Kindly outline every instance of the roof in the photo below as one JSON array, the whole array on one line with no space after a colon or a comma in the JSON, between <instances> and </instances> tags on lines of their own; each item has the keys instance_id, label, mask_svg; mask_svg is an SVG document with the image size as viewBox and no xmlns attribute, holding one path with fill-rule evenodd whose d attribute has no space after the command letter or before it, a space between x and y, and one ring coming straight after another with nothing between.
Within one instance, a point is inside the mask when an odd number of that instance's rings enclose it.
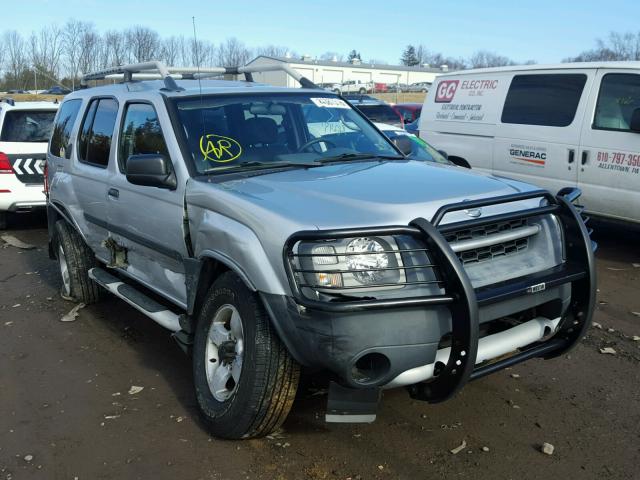
<instances>
[{"instance_id":1,"label":"roof","mask_svg":"<svg viewBox=\"0 0 640 480\"><path fill-rule=\"evenodd\" d=\"M261 83L241 81L215 80L176 80L177 85L185 90L178 91L169 91L165 89L165 83L161 80L144 80L104 85L78 90L67 95L64 99L81 98L88 96L94 96L135 92L158 92L170 97L186 97L201 94L205 95L234 93L241 94L274 93L304 93L328 95L336 95L329 91L314 89L283 87L276 87Z\"/></svg>"},{"instance_id":2,"label":"roof","mask_svg":"<svg viewBox=\"0 0 640 480\"><path fill-rule=\"evenodd\" d=\"M628 69L636 69L640 70L640 61L603 61L599 62L581 62L538 65L520 65L488 68L465 70L456 71L447 73L447 75L464 75L480 73L496 73L518 71L529 71L552 70L565 69L563 70L574 69L592 69L605 68Z\"/></svg>"},{"instance_id":3,"label":"roof","mask_svg":"<svg viewBox=\"0 0 640 480\"><path fill-rule=\"evenodd\" d=\"M444 71L439 68L427 68L418 66L390 65L386 65L366 63L354 64L347 62L339 62L311 59L313 60L305 60L298 58L276 57L260 55L247 64L249 65L261 58L289 64L302 65L310 65L330 67L338 67L358 69L368 69L402 71L408 71L428 73L443 73Z\"/></svg>"},{"instance_id":4,"label":"roof","mask_svg":"<svg viewBox=\"0 0 640 480\"><path fill-rule=\"evenodd\" d=\"M51 101L17 101L13 104L5 102L0 102L0 108L7 110L50 110L59 108L59 103L55 103Z\"/></svg>"}]
</instances>

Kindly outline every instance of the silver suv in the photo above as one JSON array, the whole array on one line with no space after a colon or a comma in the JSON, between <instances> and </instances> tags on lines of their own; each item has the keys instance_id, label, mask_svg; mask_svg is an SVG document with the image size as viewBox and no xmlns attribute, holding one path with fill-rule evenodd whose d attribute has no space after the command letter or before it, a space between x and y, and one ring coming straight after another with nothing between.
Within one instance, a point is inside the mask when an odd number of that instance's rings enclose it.
<instances>
[{"instance_id":1,"label":"silver suv","mask_svg":"<svg viewBox=\"0 0 640 480\"><path fill-rule=\"evenodd\" d=\"M59 261L63 295L84 303L96 302L106 289L172 332L179 345L192 354L195 393L203 416L215 436L243 439L267 434L283 423L295 398L301 368L330 373L326 420L372 422L382 389L405 386L413 398L435 403L448 399L469 381L534 357L551 358L563 354L581 338L591 321L595 294L593 246L575 201L580 191L568 188L555 195L523 183L403 156L404 142L393 143L349 103L282 65L181 71L155 62L120 67L86 76L85 81L124 78L122 83L85 89L68 95L60 107L48 153L48 211L51 257ZM252 72L284 68L303 88L280 88L252 83ZM220 74L246 76L247 81L206 80ZM158 80L136 81L154 75Z\"/></svg>"}]
</instances>

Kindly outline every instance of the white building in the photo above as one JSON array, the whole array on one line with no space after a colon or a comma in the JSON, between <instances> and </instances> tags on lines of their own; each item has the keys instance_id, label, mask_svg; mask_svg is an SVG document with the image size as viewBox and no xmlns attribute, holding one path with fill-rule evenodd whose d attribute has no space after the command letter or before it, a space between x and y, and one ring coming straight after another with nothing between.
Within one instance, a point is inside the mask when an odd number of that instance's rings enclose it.
<instances>
[{"instance_id":1,"label":"white building","mask_svg":"<svg viewBox=\"0 0 640 480\"><path fill-rule=\"evenodd\" d=\"M320 60L316 60L309 57L297 58L258 56L247 65L259 65L276 62L285 63L316 84L325 83L341 83L351 80L366 82L372 81L388 84L411 84L419 82L432 82L437 75L449 71L444 65L440 68L414 67L391 65L377 65L365 63L355 63ZM275 72L253 73L254 81L276 86L299 87L299 84L283 71L273 71Z\"/></svg>"}]
</instances>

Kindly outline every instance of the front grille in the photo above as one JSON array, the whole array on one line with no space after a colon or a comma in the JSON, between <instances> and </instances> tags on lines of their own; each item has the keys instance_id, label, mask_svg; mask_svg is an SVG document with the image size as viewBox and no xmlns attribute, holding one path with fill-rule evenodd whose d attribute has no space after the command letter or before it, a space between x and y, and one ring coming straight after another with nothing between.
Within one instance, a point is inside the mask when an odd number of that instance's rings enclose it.
<instances>
[{"instance_id":1,"label":"front grille","mask_svg":"<svg viewBox=\"0 0 640 480\"><path fill-rule=\"evenodd\" d=\"M495 243L490 242L491 236L519 230L528 227L527 219L517 219L508 221L489 224L471 228L454 231L445 235L446 240L453 245L461 245L465 242L480 240L484 240L483 245L477 248L465 248L456 252L461 263L465 265L487 261L500 257L514 254L528 249L529 245L529 237L520 238L503 241L496 239Z\"/></svg>"}]
</instances>

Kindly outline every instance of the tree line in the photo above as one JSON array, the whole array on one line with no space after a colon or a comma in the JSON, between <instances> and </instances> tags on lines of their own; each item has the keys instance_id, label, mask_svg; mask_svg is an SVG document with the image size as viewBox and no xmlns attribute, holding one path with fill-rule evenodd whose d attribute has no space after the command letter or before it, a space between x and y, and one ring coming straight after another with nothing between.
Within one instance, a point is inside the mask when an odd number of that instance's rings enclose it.
<instances>
[{"instance_id":1,"label":"tree line","mask_svg":"<svg viewBox=\"0 0 640 480\"><path fill-rule=\"evenodd\" d=\"M125 30L111 30L100 33L92 23L71 19L61 26L50 25L25 37L14 30L4 31L0 36L3 46L0 50L0 90L45 88L54 84L75 87L81 74L126 63L160 60L167 64L190 67L201 66L236 66L245 64L257 55L301 57L287 46L272 45L250 48L237 38L228 38L217 44L207 40L196 40L192 37L179 36L161 37L155 30L138 25ZM477 51L468 58L453 57L432 51L423 45L407 45L400 58L400 63L409 66L429 65L433 67L439 67L446 64L452 70L513 65L519 64L510 58L485 50ZM610 60L640 60L640 33L621 33L611 32L606 39L597 39L595 48L564 59L564 62ZM388 63L383 60L372 58L363 61L360 51L352 50L347 54L328 51L319 56L319 60L340 61L357 61L380 65ZM531 64L534 60L519 63Z\"/></svg>"},{"instance_id":2,"label":"tree line","mask_svg":"<svg viewBox=\"0 0 640 480\"><path fill-rule=\"evenodd\" d=\"M496 67L524 64L536 64L536 60L528 60L524 62L520 62L487 50L479 50L468 58L461 58L449 57L437 52L431 51L422 45L415 46L410 44L406 46L400 58L400 63L409 66L428 65L436 67L447 64L450 70ZM626 33L612 32L604 39L596 39L596 47L590 50L586 50L573 57L568 57L562 60L563 63L572 62L603 61L625 61L640 60L640 32L634 33L630 32Z\"/></svg>"}]
</instances>

